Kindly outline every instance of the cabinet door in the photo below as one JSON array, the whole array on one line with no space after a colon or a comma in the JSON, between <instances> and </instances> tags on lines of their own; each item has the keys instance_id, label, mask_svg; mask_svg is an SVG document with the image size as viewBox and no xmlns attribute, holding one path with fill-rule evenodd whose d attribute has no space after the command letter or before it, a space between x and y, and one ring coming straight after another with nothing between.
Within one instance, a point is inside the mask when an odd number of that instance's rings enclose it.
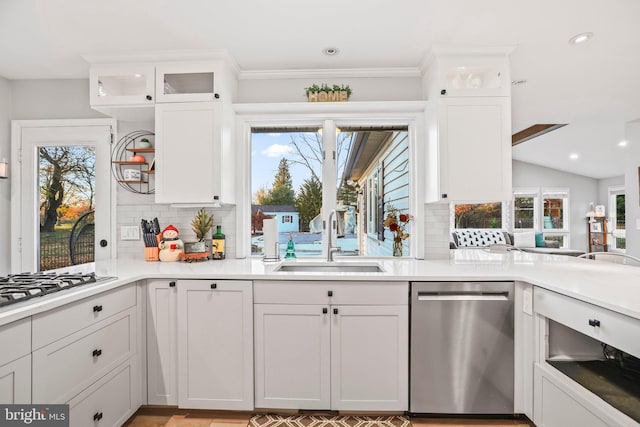
<instances>
[{"instance_id":1,"label":"cabinet door","mask_svg":"<svg viewBox=\"0 0 640 427\"><path fill-rule=\"evenodd\" d=\"M316 305L295 305L255 304L255 361L256 365L255 390L256 408L303 409L330 409L330 328L328 306Z\"/></svg>"},{"instance_id":2,"label":"cabinet door","mask_svg":"<svg viewBox=\"0 0 640 427\"><path fill-rule=\"evenodd\" d=\"M455 201L478 201L482 202L508 200L512 198L510 102L508 97L470 97L466 98L443 99L438 110L438 125L441 169L441 193L448 195L443 199Z\"/></svg>"},{"instance_id":3,"label":"cabinet door","mask_svg":"<svg viewBox=\"0 0 640 427\"><path fill-rule=\"evenodd\" d=\"M408 410L408 306L332 306L331 335L331 360L332 378L331 397L333 410L361 410L404 411Z\"/></svg>"},{"instance_id":4,"label":"cabinet door","mask_svg":"<svg viewBox=\"0 0 640 427\"><path fill-rule=\"evenodd\" d=\"M148 404L157 405L178 405L178 400L177 367L178 369L177 354L177 290L176 281L160 280L158 281L148 281L147 286L147 340Z\"/></svg>"},{"instance_id":5,"label":"cabinet door","mask_svg":"<svg viewBox=\"0 0 640 427\"><path fill-rule=\"evenodd\" d=\"M126 105L135 106L146 105L153 106L154 102L155 77L154 66L149 64L105 64L92 66L90 72L90 106L99 106Z\"/></svg>"},{"instance_id":6,"label":"cabinet door","mask_svg":"<svg viewBox=\"0 0 640 427\"><path fill-rule=\"evenodd\" d=\"M156 203L214 203L214 196L220 200L221 177L220 170L225 160L221 158L221 104L216 102L156 104L156 168Z\"/></svg>"},{"instance_id":7,"label":"cabinet door","mask_svg":"<svg viewBox=\"0 0 640 427\"><path fill-rule=\"evenodd\" d=\"M252 282L239 281L183 280L178 282L178 405L184 408L207 409L253 410L253 333Z\"/></svg>"},{"instance_id":8,"label":"cabinet door","mask_svg":"<svg viewBox=\"0 0 640 427\"><path fill-rule=\"evenodd\" d=\"M0 403L5 404L26 404L31 403L31 355L29 354L7 364L0 366Z\"/></svg>"},{"instance_id":9,"label":"cabinet door","mask_svg":"<svg viewBox=\"0 0 640 427\"><path fill-rule=\"evenodd\" d=\"M157 102L177 102L212 101L220 98L215 92L217 88L215 84L219 74L218 67L214 61L204 62L166 63L157 65L156 70L156 86Z\"/></svg>"}]
</instances>

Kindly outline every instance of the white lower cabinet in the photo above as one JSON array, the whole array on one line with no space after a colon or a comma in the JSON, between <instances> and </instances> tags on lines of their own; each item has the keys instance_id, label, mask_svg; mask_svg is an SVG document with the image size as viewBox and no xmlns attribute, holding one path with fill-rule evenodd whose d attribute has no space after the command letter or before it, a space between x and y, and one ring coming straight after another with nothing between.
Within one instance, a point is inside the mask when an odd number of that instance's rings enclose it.
<instances>
[{"instance_id":1,"label":"white lower cabinet","mask_svg":"<svg viewBox=\"0 0 640 427\"><path fill-rule=\"evenodd\" d=\"M31 353L18 359L1 366L0 367L0 403L5 404L18 404L31 403Z\"/></svg>"},{"instance_id":2,"label":"white lower cabinet","mask_svg":"<svg viewBox=\"0 0 640 427\"><path fill-rule=\"evenodd\" d=\"M380 284L321 282L308 283L257 282L255 286L255 396L257 408L301 409L317 410L321 409L367 411L406 411L408 407L408 286L405 282ZM309 287L314 289L307 293L298 290Z\"/></svg>"},{"instance_id":3,"label":"white lower cabinet","mask_svg":"<svg viewBox=\"0 0 640 427\"><path fill-rule=\"evenodd\" d=\"M135 390L135 376L137 371L129 362L112 371L69 402L70 427L98 426L103 427L111 426L116 427L121 426L138 408L132 391Z\"/></svg>"},{"instance_id":4,"label":"white lower cabinet","mask_svg":"<svg viewBox=\"0 0 640 427\"><path fill-rule=\"evenodd\" d=\"M178 385L177 372L178 368L177 321L177 291L176 280L149 280L146 286L147 310L146 336L147 352L147 397L149 405L178 405Z\"/></svg>"},{"instance_id":5,"label":"white lower cabinet","mask_svg":"<svg viewBox=\"0 0 640 427\"><path fill-rule=\"evenodd\" d=\"M178 405L183 408L208 409L253 410L253 322L252 287L251 281L215 280L182 280L177 283L178 294Z\"/></svg>"},{"instance_id":6,"label":"white lower cabinet","mask_svg":"<svg viewBox=\"0 0 640 427\"><path fill-rule=\"evenodd\" d=\"M294 305L256 304L255 309L255 353L256 365L255 392L256 408L306 409L328 409L331 403L330 370L331 366L330 343L330 317L328 306L314 305Z\"/></svg>"}]
</instances>

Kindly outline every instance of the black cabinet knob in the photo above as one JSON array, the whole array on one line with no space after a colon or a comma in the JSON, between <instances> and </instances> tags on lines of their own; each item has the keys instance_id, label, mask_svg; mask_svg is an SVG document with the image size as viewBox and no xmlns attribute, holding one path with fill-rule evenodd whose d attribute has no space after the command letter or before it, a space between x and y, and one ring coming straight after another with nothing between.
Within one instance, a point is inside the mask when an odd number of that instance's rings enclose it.
<instances>
[{"instance_id":1,"label":"black cabinet knob","mask_svg":"<svg viewBox=\"0 0 640 427\"><path fill-rule=\"evenodd\" d=\"M447 193L442 193L441 195L441 199L442 198L444 199L448 197Z\"/></svg>"},{"instance_id":2,"label":"black cabinet knob","mask_svg":"<svg viewBox=\"0 0 640 427\"><path fill-rule=\"evenodd\" d=\"M170 283L169 281L169 287L174 287L176 286L176 282L175 281L171 281Z\"/></svg>"},{"instance_id":3,"label":"black cabinet knob","mask_svg":"<svg viewBox=\"0 0 640 427\"><path fill-rule=\"evenodd\" d=\"M338 308L334 308L333 310L333 314L336 315L339 313Z\"/></svg>"},{"instance_id":4,"label":"black cabinet knob","mask_svg":"<svg viewBox=\"0 0 640 427\"><path fill-rule=\"evenodd\" d=\"M102 305L95 305L93 308L93 312L98 313L96 312L101 312L103 309Z\"/></svg>"},{"instance_id":5,"label":"black cabinet knob","mask_svg":"<svg viewBox=\"0 0 640 427\"><path fill-rule=\"evenodd\" d=\"M217 93L214 93L214 97L215 99L219 99L220 97L221 96Z\"/></svg>"},{"instance_id":6,"label":"black cabinet knob","mask_svg":"<svg viewBox=\"0 0 640 427\"><path fill-rule=\"evenodd\" d=\"M330 289L327 294L329 296L327 297L332 297L333 295L333 293Z\"/></svg>"},{"instance_id":7,"label":"black cabinet knob","mask_svg":"<svg viewBox=\"0 0 640 427\"><path fill-rule=\"evenodd\" d=\"M446 95L447 92L446 89L442 89L440 92L441 95Z\"/></svg>"},{"instance_id":8,"label":"black cabinet knob","mask_svg":"<svg viewBox=\"0 0 640 427\"><path fill-rule=\"evenodd\" d=\"M107 247L108 243L107 240L103 239L101 240L100 241L100 246L103 247Z\"/></svg>"},{"instance_id":9,"label":"black cabinet knob","mask_svg":"<svg viewBox=\"0 0 640 427\"><path fill-rule=\"evenodd\" d=\"M328 312L328 310L325 306L322 310L323 315L324 314L327 314Z\"/></svg>"},{"instance_id":10,"label":"black cabinet knob","mask_svg":"<svg viewBox=\"0 0 640 427\"><path fill-rule=\"evenodd\" d=\"M215 289L217 288L217 284L215 283L213 283L210 285L211 289Z\"/></svg>"},{"instance_id":11,"label":"black cabinet knob","mask_svg":"<svg viewBox=\"0 0 640 427\"><path fill-rule=\"evenodd\" d=\"M98 357L102 354L102 350L100 349L94 349L92 353L93 357Z\"/></svg>"},{"instance_id":12,"label":"black cabinet knob","mask_svg":"<svg viewBox=\"0 0 640 427\"><path fill-rule=\"evenodd\" d=\"M102 412L98 412L94 414L93 419L94 421L98 421L102 419L103 418L103 414Z\"/></svg>"},{"instance_id":13,"label":"black cabinet knob","mask_svg":"<svg viewBox=\"0 0 640 427\"><path fill-rule=\"evenodd\" d=\"M600 327L600 321L596 319L589 319L588 322L589 326L598 327Z\"/></svg>"},{"instance_id":14,"label":"black cabinet knob","mask_svg":"<svg viewBox=\"0 0 640 427\"><path fill-rule=\"evenodd\" d=\"M151 95L146 95L146 100L151 101L153 99Z\"/></svg>"}]
</instances>

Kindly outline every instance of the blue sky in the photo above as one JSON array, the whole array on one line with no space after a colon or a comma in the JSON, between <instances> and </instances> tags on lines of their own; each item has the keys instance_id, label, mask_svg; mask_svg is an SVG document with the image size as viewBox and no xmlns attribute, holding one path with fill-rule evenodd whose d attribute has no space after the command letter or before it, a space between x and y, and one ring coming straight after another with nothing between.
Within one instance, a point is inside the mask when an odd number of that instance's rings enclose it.
<instances>
[{"instance_id":1,"label":"blue sky","mask_svg":"<svg viewBox=\"0 0 640 427\"><path fill-rule=\"evenodd\" d=\"M292 156L293 148L290 143L290 139L291 133L254 133L252 136L251 159L251 188L252 196L261 187L267 189L271 188L280 161L283 156L290 158ZM294 190L297 192L301 184L310 175L307 167L290 163L290 171L292 178Z\"/></svg>"}]
</instances>

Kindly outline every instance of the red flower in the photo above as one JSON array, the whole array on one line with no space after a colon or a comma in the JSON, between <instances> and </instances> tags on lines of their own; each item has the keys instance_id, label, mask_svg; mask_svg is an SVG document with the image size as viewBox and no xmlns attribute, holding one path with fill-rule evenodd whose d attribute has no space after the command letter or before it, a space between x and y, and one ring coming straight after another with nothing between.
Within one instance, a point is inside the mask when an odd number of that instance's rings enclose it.
<instances>
[{"instance_id":1,"label":"red flower","mask_svg":"<svg viewBox=\"0 0 640 427\"><path fill-rule=\"evenodd\" d=\"M389 225L389 230L392 232L396 232L398 229L398 225L397 223L393 223Z\"/></svg>"},{"instance_id":2,"label":"red flower","mask_svg":"<svg viewBox=\"0 0 640 427\"><path fill-rule=\"evenodd\" d=\"M409 219L408 215L406 214L400 214L399 218L401 222L407 222Z\"/></svg>"}]
</instances>

